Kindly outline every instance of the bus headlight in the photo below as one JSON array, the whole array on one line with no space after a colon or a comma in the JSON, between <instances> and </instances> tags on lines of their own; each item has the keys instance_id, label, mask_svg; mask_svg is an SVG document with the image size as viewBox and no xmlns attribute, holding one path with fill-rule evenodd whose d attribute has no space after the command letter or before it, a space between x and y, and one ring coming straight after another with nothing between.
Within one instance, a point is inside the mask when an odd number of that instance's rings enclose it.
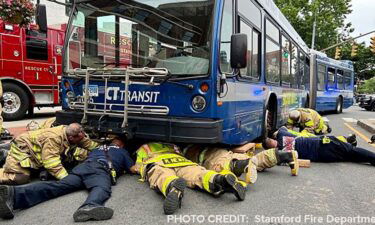
<instances>
[{"instance_id":1,"label":"bus headlight","mask_svg":"<svg viewBox=\"0 0 375 225\"><path fill-rule=\"evenodd\" d=\"M203 111L206 106L206 101L204 97L199 95L197 96L195 96L192 101L192 106L194 110L199 111Z\"/></svg>"}]
</instances>

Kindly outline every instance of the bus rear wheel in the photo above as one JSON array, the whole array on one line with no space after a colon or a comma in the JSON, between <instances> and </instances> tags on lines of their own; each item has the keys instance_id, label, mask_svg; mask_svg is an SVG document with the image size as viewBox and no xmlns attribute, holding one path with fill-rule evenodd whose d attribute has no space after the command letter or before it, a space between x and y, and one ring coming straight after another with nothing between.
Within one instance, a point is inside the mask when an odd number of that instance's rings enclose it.
<instances>
[{"instance_id":1,"label":"bus rear wheel","mask_svg":"<svg viewBox=\"0 0 375 225\"><path fill-rule=\"evenodd\" d=\"M27 93L19 86L15 84L11 83L3 83L3 103L4 101L2 115L5 121L9 121L22 119L25 115L27 110L28 110L30 102Z\"/></svg>"},{"instance_id":2,"label":"bus rear wheel","mask_svg":"<svg viewBox=\"0 0 375 225\"><path fill-rule=\"evenodd\" d=\"M341 97L339 97L336 104L336 114L338 114L342 113L343 109L343 101Z\"/></svg>"}]
</instances>

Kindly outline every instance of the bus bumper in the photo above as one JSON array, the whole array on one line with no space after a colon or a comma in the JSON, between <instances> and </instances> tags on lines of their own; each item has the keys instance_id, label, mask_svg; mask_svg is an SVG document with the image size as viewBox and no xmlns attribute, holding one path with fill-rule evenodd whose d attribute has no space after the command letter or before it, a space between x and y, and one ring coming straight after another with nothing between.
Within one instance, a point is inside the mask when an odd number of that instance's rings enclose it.
<instances>
[{"instance_id":1,"label":"bus bumper","mask_svg":"<svg viewBox=\"0 0 375 225\"><path fill-rule=\"evenodd\" d=\"M194 143L218 143L222 142L222 120L190 118L166 117L157 117L129 116L128 127L125 131L122 127L121 129L122 122L122 118L110 117L101 125L101 131L108 129L108 132L114 134L123 134L126 132L133 138L142 139L146 139L169 142ZM67 125L75 122L80 123L83 116L83 112L67 111L58 111L56 114L57 123L60 124ZM88 115L88 122L86 125L89 130L92 129L96 130L98 127L98 123L100 116L94 115Z\"/></svg>"}]
</instances>

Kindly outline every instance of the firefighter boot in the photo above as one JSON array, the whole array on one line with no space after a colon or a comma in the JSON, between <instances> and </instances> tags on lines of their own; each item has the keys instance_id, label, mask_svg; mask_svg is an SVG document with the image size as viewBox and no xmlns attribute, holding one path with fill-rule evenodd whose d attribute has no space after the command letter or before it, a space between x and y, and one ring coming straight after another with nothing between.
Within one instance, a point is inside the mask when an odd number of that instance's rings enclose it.
<instances>
[{"instance_id":1,"label":"firefighter boot","mask_svg":"<svg viewBox=\"0 0 375 225\"><path fill-rule=\"evenodd\" d=\"M75 222L84 222L90 220L96 220L98 221L111 219L114 213L113 209L103 206L98 206L86 205L81 207L73 214L73 218Z\"/></svg>"},{"instance_id":2,"label":"firefighter boot","mask_svg":"<svg viewBox=\"0 0 375 225\"><path fill-rule=\"evenodd\" d=\"M357 146L357 141L356 136L355 134L351 134L347 137L346 138L347 142L351 144L351 145L355 147Z\"/></svg>"},{"instance_id":3,"label":"firefighter boot","mask_svg":"<svg viewBox=\"0 0 375 225\"><path fill-rule=\"evenodd\" d=\"M231 171L238 177L239 177L243 174L241 173L245 173L245 179L246 183L250 184L254 184L256 182L257 178L257 168L258 162L257 158L253 157L254 158L243 160L237 160L235 159L231 161L230 166Z\"/></svg>"},{"instance_id":4,"label":"firefighter boot","mask_svg":"<svg viewBox=\"0 0 375 225\"><path fill-rule=\"evenodd\" d=\"M14 199L13 200L14 194L14 188L10 186L2 185L0 187L0 218L5 219L13 219L14 217L13 207Z\"/></svg>"},{"instance_id":5,"label":"firefighter boot","mask_svg":"<svg viewBox=\"0 0 375 225\"><path fill-rule=\"evenodd\" d=\"M285 163L286 163L290 166L291 170L291 174L294 176L297 176L299 171L299 168L298 155L297 151L280 151L276 150L276 154L277 162L278 165Z\"/></svg>"},{"instance_id":6,"label":"firefighter boot","mask_svg":"<svg viewBox=\"0 0 375 225\"><path fill-rule=\"evenodd\" d=\"M187 184L185 180L181 178L180 178L173 180L168 186L166 193L166 197L165 199L163 209L164 207L164 212L166 215L170 215L174 213L177 209L181 208L181 204L184 192L184 188L185 189Z\"/></svg>"},{"instance_id":7,"label":"firefighter boot","mask_svg":"<svg viewBox=\"0 0 375 225\"><path fill-rule=\"evenodd\" d=\"M218 196L226 192L229 192L234 194L238 200L242 201L245 199L246 193L246 184L245 184L237 179L237 178L233 173L227 172L223 173L222 171L222 173L215 175L215 176L212 183L210 183L210 192L214 194L214 196Z\"/></svg>"}]
</instances>

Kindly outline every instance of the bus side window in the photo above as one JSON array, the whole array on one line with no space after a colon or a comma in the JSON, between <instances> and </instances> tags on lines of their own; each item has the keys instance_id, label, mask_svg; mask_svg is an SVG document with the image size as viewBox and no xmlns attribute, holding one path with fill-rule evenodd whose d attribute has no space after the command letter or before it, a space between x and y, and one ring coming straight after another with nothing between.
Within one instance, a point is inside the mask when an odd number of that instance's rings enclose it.
<instances>
[{"instance_id":1,"label":"bus side window","mask_svg":"<svg viewBox=\"0 0 375 225\"><path fill-rule=\"evenodd\" d=\"M240 70L240 74L244 77L253 79L254 81L258 81L259 79L259 59L260 55L259 53L260 35L257 31L241 20L240 23L240 33L246 34L248 38L248 42L247 61L247 68L245 68Z\"/></svg>"},{"instance_id":2,"label":"bus side window","mask_svg":"<svg viewBox=\"0 0 375 225\"><path fill-rule=\"evenodd\" d=\"M281 54L280 53L281 49L280 44L280 32L278 28L271 22L267 19L266 22L266 36L265 51L266 58L265 56L266 72L266 79L267 83L276 84L276 85L280 84L280 58Z\"/></svg>"},{"instance_id":3,"label":"bus side window","mask_svg":"<svg viewBox=\"0 0 375 225\"><path fill-rule=\"evenodd\" d=\"M291 67L291 62L290 47L291 47L289 39L287 39L283 34L282 36L282 58L281 63L282 61L281 68L282 86L289 87L291 86L291 83L293 83L290 71Z\"/></svg>"},{"instance_id":4,"label":"bus side window","mask_svg":"<svg viewBox=\"0 0 375 225\"><path fill-rule=\"evenodd\" d=\"M222 23L221 27L220 58L220 68L222 73L231 73L232 69L230 63L230 48L231 36L233 32L233 7L232 0L225 0L224 5Z\"/></svg>"},{"instance_id":5,"label":"bus side window","mask_svg":"<svg viewBox=\"0 0 375 225\"><path fill-rule=\"evenodd\" d=\"M337 73L337 88L341 90L344 89L344 79L343 75L344 75L342 70L338 70Z\"/></svg>"},{"instance_id":6,"label":"bus side window","mask_svg":"<svg viewBox=\"0 0 375 225\"><path fill-rule=\"evenodd\" d=\"M299 84L299 88L301 89L305 89L305 73L304 69L305 63L305 58L303 53L300 48L299 50L298 48L299 64L298 62L299 66L299 80L298 78Z\"/></svg>"},{"instance_id":7,"label":"bus side window","mask_svg":"<svg viewBox=\"0 0 375 225\"><path fill-rule=\"evenodd\" d=\"M296 45L292 43L291 48L291 87L294 88L298 88L298 81L299 73L298 66L297 49Z\"/></svg>"},{"instance_id":8,"label":"bus side window","mask_svg":"<svg viewBox=\"0 0 375 225\"><path fill-rule=\"evenodd\" d=\"M317 79L318 77L317 84L317 90L323 91L324 89L325 91L325 80L326 70L326 66L321 64L318 64L318 72L317 77L318 75Z\"/></svg>"},{"instance_id":9,"label":"bus side window","mask_svg":"<svg viewBox=\"0 0 375 225\"><path fill-rule=\"evenodd\" d=\"M307 89L308 87L309 89L310 81L310 60L308 56L306 54L305 56L305 82L304 80Z\"/></svg>"},{"instance_id":10,"label":"bus side window","mask_svg":"<svg viewBox=\"0 0 375 225\"><path fill-rule=\"evenodd\" d=\"M335 84L335 69L330 67L328 69L327 84L327 88L334 88Z\"/></svg>"},{"instance_id":11,"label":"bus side window","mask_svg":"<svg viewBox=\"0 0 375 225\"><path fill-rule=\"evenodd\" d=\"M352 90L351 82L352 78L351 74L353 73L346 71L344 72L345 88L347 90Z\"/></svg>"}]
</instances>

